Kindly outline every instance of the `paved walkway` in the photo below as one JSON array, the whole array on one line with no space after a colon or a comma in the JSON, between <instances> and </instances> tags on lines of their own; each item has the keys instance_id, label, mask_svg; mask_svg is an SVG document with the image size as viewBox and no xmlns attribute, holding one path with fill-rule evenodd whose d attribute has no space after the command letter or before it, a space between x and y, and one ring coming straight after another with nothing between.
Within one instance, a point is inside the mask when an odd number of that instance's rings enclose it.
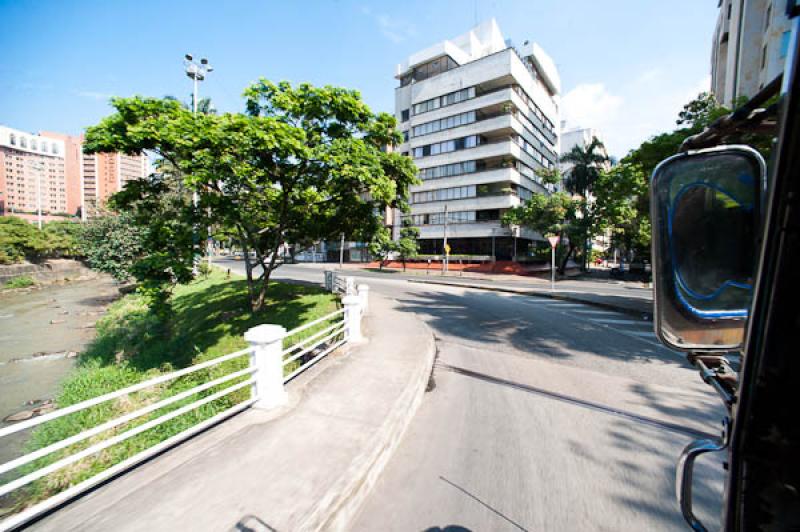
<instances>
[{"instance_id":1,"label":"paved walkway","mask_svg":"<svg viewBox=\"0 0 800 532\"><path fill-rule=\"evenodd\" d=\"M341 530L346 526L391 455L421 401L433 363L434 349L433 337L427 327L412 314L398 311L395 301L374 294L364 328L368 342L328 358L301 381L289 387L291 405L276 413L251 409L156 458L35 523L32 529L68 531L139 531L184 530L198 531L255 530Z\"/></svg>"}]
</instances>

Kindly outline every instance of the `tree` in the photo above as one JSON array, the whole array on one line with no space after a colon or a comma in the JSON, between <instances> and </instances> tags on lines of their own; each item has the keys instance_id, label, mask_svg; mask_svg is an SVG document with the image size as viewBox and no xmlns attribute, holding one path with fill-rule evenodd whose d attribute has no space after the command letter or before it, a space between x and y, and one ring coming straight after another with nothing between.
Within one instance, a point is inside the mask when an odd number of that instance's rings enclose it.
<instances>
[{"instance_id":1,"label":"tree","mask_svg":"<svg viewBox=\"0 0 800 532\"><path fill-rule=\"evenodd\" d=\"M403 141L392 115L372 113L356 91L303 84L294 87L286 82L275 84L263 79L245 90L247 114L193 115L175 101L140 97L111 99L116 112L87 131L87 151L155 152L180 170L184 185L200 195L199 207L193 214L195 225L201 225L200 215L210 211L210 222L234 231L244 254L248 288L253 311L263 307L271 273L278 265L276 261L281 243L334 238L343 232L348 238L369 241L383 222L375 213L390 205L407 210L408 185L416 182L416 169L409 158L383 149L387 146ZM173 246L167 252L186 256L186 250Z\"/></svg>"},{"instance_id":2,"label":"tree","mask_svg":"<svg viewBox=\"0 0 800 532\"><path fill-rule=\"evenodd\" d=\"M381 226L374 234L368 245L368 250L372 256L378 258L379 264L379 269L382 270L384 263L388 258L390 254L396 250L396 246L392 238L389 227Z\"/></svg>"},{"instance_id":3,"label":"tree","mask_svg":"<svg viewBox=\"0 0 800 532\"><path fill-rule=\"evenodd\" d=\"M144 252L143 229L134 223L133 216L129 213L115 214L109 213L104 215L90 219L83 227L81 235L81 249L88 263L93 269L110 274L115 279L122 282L130 280L133 276L133 266Z\"/></svg>"},{"instance_id":4,"label":"tree","mask_svg":"<svg viewBox=\"0 0 800 532\"><path fill-rule=\"evenodd\" d=\"M80 255L77 244L80 225L72 222L59 221L50 222L44 225L41 231L34 225L20 218L12 216L0 217L0 264L12 264L26 259L35 262L43 259L57 257L74 257Z\"/></svg>"},{"instance_id":5,"label":"tree","mask_svg":"<svg viewBox=\"0 0 800 532\"><path fill-rule=\"evenodd\" d=\"M618 248L632 260L637 257L649 258L650 242L649 199L649 183L648 176L638 164L623 163L601 173L594 190L595 200L593 214L595 226L593 230L596 234L600 232L611 231L612 245Z\"/></svg>"},{"instance_id":6,"label":"tree","mask_svg":"<svg viewBox=\"0 0 800 532\"><path fill-rule=\"evenodd\" d=\"M403 270L406 271L406 260L414 258L419 254L419 245L418 240L420 233L419 229L413 226L410 221L406 219L403 222L403 226L400 231L400 237L396 244L396 250L400 256L403 264Z\"/></svg>"},{"instance_id":7,"label":"tree","mask_svg":"<svg viewBox=\"0 0 800 532\"><path fill-rule=\"evenodd\" d=\"M679 117L676 121L676 125L684 125L689 128L699 131L706 127L719 118L730 112L730 110L720 105L715 98L710 92L701 92L697 97L685 105L679 113Z\"/></svg>"},{"instance_id":8,"label":"tree","mask_svg":"<svg viewBox=\"0 0 800 532\"><path fill-rule=\"evenodd\" d=\"M577 145L561 157L561 161L573 165L564 179L564 185L568 191L586 198L591 194L594 184L599 177L602 167L608 160L603 143L594 136L590 143L582 147Z\"/></svg>"},{"instance_id":9,"label":"tree","mask_svg":"<svg viewBox=\"0 0 800 532\"><path fill-rule=\"evenodd\" d=\"M565 271L567 263L577 248L577 244L586 233L586 220L579 215L584 209L585 200L571 197L562 191L551 194L534 193L531 198L522 205L507 210L502 219L503 226L516 225L525 227L534 231L545 237L550 236L559 236L561 242L568 240L565 253L563 253L558 270L562 275Z\"/></svg>"},{"instance_id":10,"label":"tree","mask_svg":"<svg viewBox=\"0 0 800 532\"><path fill-rule=\"evenodd\" d=\"M580 214L581 223L572 226L580 225L587 231L579 237L584 246L583 262L588 265L592 222L592 205L589 200L603 167L609 160L602 142L594 136L590 143L582 147L576 145L568 153L561 157L561 162L572 163L572 167L564 179L564 184L566 189L582 198Z\"/></svg>"}]
</instances>

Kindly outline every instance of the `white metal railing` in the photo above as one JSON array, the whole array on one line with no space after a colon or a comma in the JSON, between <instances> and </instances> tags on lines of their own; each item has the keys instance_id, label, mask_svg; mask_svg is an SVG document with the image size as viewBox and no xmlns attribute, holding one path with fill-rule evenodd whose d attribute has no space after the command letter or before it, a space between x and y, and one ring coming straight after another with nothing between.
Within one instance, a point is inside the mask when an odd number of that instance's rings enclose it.
<instances>
[{"instance_id":1,"label":"white metal railing","mask_svg":"<svg viewBox=\"0 0 800 532\"><path fill-rule=\"evenodd\" d=\"M329 270L324 272L325 274L325 286L328 291L344 295L356 295L356 290L355 279L351 276L346 276L342 275L338 272Z\"/></svg>"},{"instance_id":2,"label":"white metal railing","mask_svg":"<svg viewBox=\"0 0 800 532\"><path fill-rule=\"evenodd\" d=\"M249 407L274 408L287 403L285 384L345 343L361 341L361 319L367 308L368 292L366 285L359 285L358 294L345 295L342 299L343 308L289 331L278 325L264 324L248 330L244 338L251 344L248 348L179 370L175 371L72 405L0 429L0 446L3 438L143 390L150 389L204 369L208 369L238 358L250 356L247 368L231 372L109 420L0 465L0 476L55 453L99 436L115 428L117 432L82 449L76 449L52 462L0 485L0 498L52 473L234 392L249 387L251 391L249 398L125 460L62 492L0 522L0 531L17 527L111 477L190 437L200 431ZM124 425L201 393L227 384L224 388L126 430ZM284 344L296 337L289 347ZM353 283L349 282L345 281L345 289Z\"/></svg>"}]
</instances>

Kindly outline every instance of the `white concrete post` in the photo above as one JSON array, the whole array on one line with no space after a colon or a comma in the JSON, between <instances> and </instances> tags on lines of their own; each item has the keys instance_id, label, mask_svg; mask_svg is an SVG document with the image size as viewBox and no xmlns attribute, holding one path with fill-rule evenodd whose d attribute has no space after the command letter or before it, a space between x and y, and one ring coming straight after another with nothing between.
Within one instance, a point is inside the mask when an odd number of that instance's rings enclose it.
<instances>
[{"instance_id":1,"label":"white concrete post","mask_svg":"<svg viewBox=\"0 0 800 532\"><path fill-rule=\"evenodd\" d=\"M270 409L287 403L288 396L284 388L283 363L281 355L283 348L283 340L286 336L286 329L282 326L270 324L264 324L252 328L245 332L244 338L253 348L250 358L250 364L258 370L254 373L255 381L253 388L253 395L259 399L254 405L255 408Z\"/></svg>"},{"instance_id":2,"label":"white concrete post","mask_svg":"<svg viewBox=\"0 0 800 532\"><path fill-rule=\"evenodd\" d=\"M366 315L368 313L369 303L369 286L365 284L359 284L357 287L357 293L361 300L361 310L363 315Z\"/></svg>"},{"instance_id":3,"label":"white concrete post","mask_svg":"<svg viewBox=\"0 0 800 532\"><path fill-rule=\"evenodd\" d=\"M347 276L349 277L345 277L345 283L346 289L345 291L346 295L355 295L356 293L355 284L355 280L353 277Z\"/></svg>"},{"instance_id":4,"label":"white concrete post","mask_svg":"<svg viewBox=\"0 0 800 532\"><path fill-rule=\"evenodd\" d=\"M345 309L345 326L348 342L358 342L363 341L363 337L361 333L361 298L357 295L347 295L341 299Z\"/></svg>"},{"instance_id":5,"label":"white concrete post","mask_svg":"<svg viewBox=\"0 0 800 532\"><path fill-rule=\"evenodd\" d=\"M329 271L324 271L325 277L325 287L327 291L332 292L334 288L333 283L334 285L333 278L333 272Z\"/></svg>"}]
</instances>

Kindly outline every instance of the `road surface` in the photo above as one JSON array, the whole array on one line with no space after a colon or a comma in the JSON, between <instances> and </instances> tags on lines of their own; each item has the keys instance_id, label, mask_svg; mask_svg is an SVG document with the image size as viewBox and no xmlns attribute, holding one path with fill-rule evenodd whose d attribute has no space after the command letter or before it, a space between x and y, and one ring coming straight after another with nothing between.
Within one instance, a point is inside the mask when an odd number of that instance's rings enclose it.
<instances>
[{"instance_id":1,"label":"road surface","mask_svg":"<svg viewBox=\"0 0 800 532\"><path fill-rule=\"evenodd\" d=\"M372 277L368 279L371 289L400 301L405 309L427 323L436 337L438 356L425 400L395 453L352 526L352 530L476 530L686 530L674 498L674 467L681 449L693 438L718 434L723 411L720 402L679 354L660 346L652 332L652 324L619 313L565 301ZM722 485L720 456L698 462L695 492L697 512L710 529L718 527ZM322 270L306 266L284 266L273 277L322 283ZM238 272L242 264L231 261L222 264Z\"/></svg>"}]
</instances>

